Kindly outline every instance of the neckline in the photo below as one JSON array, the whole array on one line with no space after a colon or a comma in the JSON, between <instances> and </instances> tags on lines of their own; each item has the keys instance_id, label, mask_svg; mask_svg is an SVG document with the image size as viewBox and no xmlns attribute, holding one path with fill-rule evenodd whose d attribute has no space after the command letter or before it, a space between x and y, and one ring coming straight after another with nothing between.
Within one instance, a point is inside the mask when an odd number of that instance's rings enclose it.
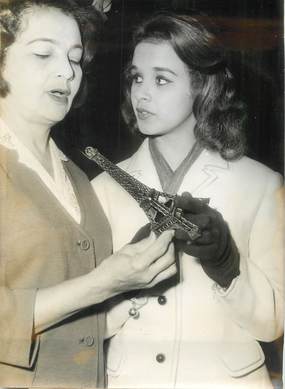
<instances>
[{"instance_id":1,"label":"neckline","mask_svg":"<svg viewBox=\"0 0 285 389\"><path fill-rule=\"evenodd\" d=\"M160 182L163 190L170 194L175 194L177 193L186 174L191 168L194 163L200 155L203 149L197 141L194 144L186 156L177 168L173 171L169 165L167 161L162 154L158 149L153 139L149 139L149 148L152 159L159 177Z\"/></svg>"}]
</instances>

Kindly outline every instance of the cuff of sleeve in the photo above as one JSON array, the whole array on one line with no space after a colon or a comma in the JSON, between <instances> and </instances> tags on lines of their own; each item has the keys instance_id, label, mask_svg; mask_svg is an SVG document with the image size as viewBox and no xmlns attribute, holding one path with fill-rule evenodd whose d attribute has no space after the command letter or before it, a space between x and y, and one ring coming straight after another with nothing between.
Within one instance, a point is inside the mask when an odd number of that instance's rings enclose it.
<instances>
[{"instance_id":1,"label":"cuff of sleeve","mask_svg":"<svg viewBox=\"0 0 285 389\"><path fill-rule=\"evenodd\" d=\"M218 284L219 283L214 283L213 285L213 289L214 293L218 295L220 297L227 297L234 289L237 282L239 278L239 276L238 276L233 279L228 287L223 287Z\"/></svg>"},{"instance_id":2,"label":"cuff of sleeve","mask_svg":"<svg viewBox=\"0 0 285 389\"><path fill-rule=\"evenodd\" d=\"M20 290L13 290L11 299L13 300L12 307L6 315L6 325L1 326L2 333L0 339L0 360L4 363L27 368L31 367L35 361L39 345L39 340L34 333L34 310L36 294L36 290L22 289Z\"/></svg>"}]
</instances>

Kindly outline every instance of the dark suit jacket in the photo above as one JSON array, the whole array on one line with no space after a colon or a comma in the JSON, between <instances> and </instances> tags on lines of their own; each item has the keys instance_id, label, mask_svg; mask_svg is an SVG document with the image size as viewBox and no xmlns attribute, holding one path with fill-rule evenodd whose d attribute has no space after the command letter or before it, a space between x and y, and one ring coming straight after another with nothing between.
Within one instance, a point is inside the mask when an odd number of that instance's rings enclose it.
<instances>
[{"instance_id":1,"label":"dark suit jacket","mask_svg":"<svg viewBox=\"0 0 285 389\"><path fill-rule=\"evenodd\" d=\"M0 367L0 386L28 387L32 386L69 387L92 387L104 385L103 341L105 321L103 309L99 306L93 306L46 329L38 336L33 335L33 317L36 289L54 285L89 272L104 258L111 253L111 238L108 224L86 176L70 161L64 163L78 199L82 215L81 225L76 223L34 172L18 162L16 152L0 147Z\"/></svg>"}]
</instances>

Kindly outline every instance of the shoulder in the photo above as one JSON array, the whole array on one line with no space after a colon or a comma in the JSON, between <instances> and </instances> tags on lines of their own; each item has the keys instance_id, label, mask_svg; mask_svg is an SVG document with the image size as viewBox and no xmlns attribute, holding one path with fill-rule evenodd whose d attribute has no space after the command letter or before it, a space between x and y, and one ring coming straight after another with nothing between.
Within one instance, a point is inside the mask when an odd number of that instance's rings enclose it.
<instances>
[{"instance_id":1,"label":"shoulder","mask_svg":"<svg viewBox=\"0 0 285 389\"><path fill-rule=\"evenodd\" d=\"M244 156L238 160L229 162L230 169L234 174L241 175L244 179L257 181L258 182L266 182L269 180L275 180L282 181L282 177L279 173L274 171L262 163L255 160L246 156Z\"/></svg>"},{"instance_id":2,"label":"shoulder","mask_svg":"<svg viewBox=\"0 0 285 389\"><path fill-rule=\"evenodd\" d=\"M241 187L246 188L252 192L250 193L255 193L262 197L267 193L268 194L278 191L282 188L284 184L283 177L279 173L274 171L270 168L263 164L255 160L245 156L240 159L236 161L229 162L229 170L231 174L233 185L238 185L241 189Z\"/></svg>"}]
</instances>

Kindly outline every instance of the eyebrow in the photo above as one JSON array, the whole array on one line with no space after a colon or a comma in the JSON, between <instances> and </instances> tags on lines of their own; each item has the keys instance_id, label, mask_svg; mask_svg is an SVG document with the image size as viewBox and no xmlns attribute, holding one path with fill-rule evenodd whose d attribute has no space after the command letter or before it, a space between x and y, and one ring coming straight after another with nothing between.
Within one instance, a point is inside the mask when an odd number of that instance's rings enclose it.
<instances>
[{"instance_id":1,"label":"eyebrow","mask_svg":"<svg viewBox=\"0 0 285 389\"><path fill-rule=\"evenodd\" d=\"M39 41L42 42L48 42L54 44L58 43L57 42L56 40L48 38L44 38L45 37L41 38L37 38L32 40L27 43L27 45L30 45L34 43ZM83 50L83 46L79 44L77 44L72 46L72 49L78 49L76 48Z\"/></svg>"},{"instance_id":2,"label":"eyebrow","mask_svg":"<svg viewBox=\"0 0 285 389\"><path fill-rule=\"evenodd\" d=\"M177 76L177 73L175 72L169 68L165 67L155 67L152 69L156 70L154 71L167 72L172 74L176 76ZM131 71L134 70L138 70L138 67L135 65L131 65L129 70Z\"/></svg>"},{"instance_id":3,"label":"eyebrow","mask_svg":"<svg viewBox=\"0 0 285 389\"><path fill-rule=\"evenodd\" d=\"M170 69L171 68L163 67L154 67L154 68L156 71L167 72L172 74L176 76L177 76L177 73Z\"/></svg>"}]
</instances>

